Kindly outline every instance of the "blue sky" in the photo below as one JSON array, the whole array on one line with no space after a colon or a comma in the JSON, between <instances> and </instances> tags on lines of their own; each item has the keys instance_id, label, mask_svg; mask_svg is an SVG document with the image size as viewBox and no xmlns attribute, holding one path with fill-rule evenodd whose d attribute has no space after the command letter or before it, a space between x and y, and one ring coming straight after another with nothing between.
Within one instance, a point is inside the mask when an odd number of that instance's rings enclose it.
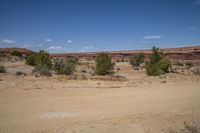
<instances>
[{"instance_id":1,"label":"blue sky","mask_svg":"<svg viewBox=\"0 0 200 133\"><path fill-rule=\"evenodd\" d=\"M161 48L168 47L177 47L195 45L200 45L200 0L0 0L0 47L22 47L35 50L43 49L50 52L69 52L115 50L140 49L150 48L155 45Z\"/></svg>"}]
</instances>

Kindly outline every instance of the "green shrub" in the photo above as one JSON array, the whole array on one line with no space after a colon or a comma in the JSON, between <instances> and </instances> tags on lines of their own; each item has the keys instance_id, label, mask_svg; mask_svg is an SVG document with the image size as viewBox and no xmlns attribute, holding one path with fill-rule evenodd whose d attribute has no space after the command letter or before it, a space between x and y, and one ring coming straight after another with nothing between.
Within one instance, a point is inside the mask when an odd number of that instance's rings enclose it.
<instances>
[{"instance_id":1,"label":"green shrub","mask_svg":"<svg viewBox=\"0 0 200 133\"><path fill-rule=\"evenodd\" d=\"M154 76L160 75L164 73L164 72L160 67L158 63L147 63L146 66L145 65L147 75Z\"/></svg>"},{"instance_id":2,"label":"green shrub","mask_svg":"<svg viewBox=\"0 0 200 133\"><path fill-rule=\"evenodd\" d=\"M5 73L6 71L5 67L2 65L0 65L0 73Z\"/></svg>"},{"instance_id":3,"label":"green shrub","mask_svg":"<svg viewBox=\"0 0 200 133\"><path fill-rule=\"evenodd\" d=\"M145 57L143 53L139 53L141 54L136 55L132 57L131 56L130 63L133 67L139 67L141 63L142 64L144 61L144 57Z\"/></svg>"},{"instance_id":4,"label":"green shrub","mask_svg":"<svg viewBox=\"0 0 200 133\"><path fill-rule=\"evenodd\" d=\"M152 53L153 52L149 57L150 61L150 63L158 63L161 59L162 61L162 54L163 53L159 52L159 48L156 48L155 45L152 49Z\"/></svg>"},{"instance_id":5,"label":"green shrub","mask_svg":"<svg viewBox=\"0 0 200 133\"><path fill-rule=\"evenodd\" d=\"M51 66L51 59L48 53L42 50L40 50L38 54L36 56L35 61L35 65L41 64L45 64L50 70Z\"/></svg>"},{"instance_id":6,"label":"green shrub","mask_svg":"<svg viewBox=\"0 0 200 133\"><path fill-rule=\"evenodd\" d=\"M41 64L39 64L36 66L34 71L37 72L41 73L39 74L42 75L47 76L51 76L51 73L49 67L45 64L39 63Z\"/></svg>"},{"instance_id":7,"label":"green shrub","mask_svg":"<svg viewBox=\"0 0 200 133\"><path fill-rule=\"evenodd\" d=\"M96 61L96 65L95 72L97 75L110 75L114 73L114 69L115 63L113 62L112 61L111 57L106 53L102 53L97 57Z\"/></svg>"},{"instance_id":8,"label":"green shrub","mask_svg":"<svg viewBox=\"0 0 200 133\"><path fill-rule=\"evenodd\" d=\"M31 66L35 66L36 65L35 62L37 54L33 54L29 56L26 58L26 64L30 65Z\"/></svg>"},{"instance_id":9,"label":"green shrub","mask_svg":"<svg viewBox=\"0 0 200 133\"><path fill-rule=\"evenodd\" d=\"M26 76L26 73L20 71L16 71L15 75L18 76L22 75Z\"/></svg>"},{"instance_id":10,"label":"green shrub","mask_svg":"<svg viewBox=\"0 0 200 133\"><path fill-rule=\"evenodd\" d=\"M171 62L168 60L163 60L165 59L161 60L158 62L159 66L163 71L164 73L168 73L169 71L170 66L171 68Z\"/></svg>"},{"instance_id":11,"label":"green shrub","mask_svg":"<svg viewBox=\"0 0 200 133\"><path fill-rule=\"evenodd\" d=\"M73 74L74 70L75 72L75 67L77 63L77 61L72 58L69 58L64 61L60 60L55 61L54 68L54 69L58 74L62 74L69 75Z\"/></svg>"},{"instance_id":12,"label":"green shrub","mask_svg":"<svg viewBox=\"0 0 200 133\"><path fill-rule=\"evenodd\" d=\"M22 52L14 50L11 54L13 56L22 57L23 56Z\"/></svg>"},{"instance_id":13,"label":"green shrub","mask_svg":"<svg viewBox=\"0 0 200 133\"><path fill-rule=\"evenodd\" d=\"M51 62L52 64L51 59L48 53L42 50L40 50L39 53L33 54L27 57L26 62L27 64L32 66L36 66L40 64L45 64L50 70L51 66Z\"/></svg>"},{"instance_id":14,"label":"green shrub","mask_svg":"<svg viewBox=\"0 0 200 133\"><path fill-rule=\"evenodd\" d=\"M191 62L186 62L185 65L188 69L192 67L193 65L193 63Z\"/></svg>"},{"instance_id":15,"label":"green shrub","mask_svg":"<svg viewBox=\"0 0 200 133\"><path fill-rule=\"evenodd\" d=\"M147 75L154 76L155 76L167 73L169 72L169 68L171 67L171 62L168 60L162 59L161 53L158 52L158 48L154 47L153 47L152 51L154 52L149 56L150 60L150 61L146 63L145 67Z\"/></svg>"}]
</instances>

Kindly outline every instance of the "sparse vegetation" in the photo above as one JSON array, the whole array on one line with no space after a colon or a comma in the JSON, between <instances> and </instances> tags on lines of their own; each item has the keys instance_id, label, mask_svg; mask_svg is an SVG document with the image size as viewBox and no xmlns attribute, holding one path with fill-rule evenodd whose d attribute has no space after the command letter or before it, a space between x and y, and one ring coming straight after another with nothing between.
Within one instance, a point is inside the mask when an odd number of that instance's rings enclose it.
<instances>
[{"instance_id":1,"label":"sparse vegetation","mask_svg":"<svg viewBox=\"0 0 200 133\"><path fill-rule=\"evenodd\" d=\"M130 63L133 67L139 67L141 63L142 64L144 61L144 57L145 57L143 53L139 53L141 54L136 55L132 57L131 56Z\"/></svg>"},{"instance_id":2,"label":"sparse vegetation","mask_svg":"<svg viewBox=\"0 0 200 133\"><path fill-rule=\"evenodd\" d=\"M168 60L162 58L162 53L159 52L159 48L153 47L152 52L153 52L149 57L150 61L148 62L146 62L146 67L145 65L147 75L154 76L155 76L167 73L169 72L169 68L171 67L171 62Z\"/></svg>"},{"instance_id":3,"label":"sparse vegetation","mask_svg":"<svg viewBox=\"0 0 200 133\"><path fill-rule=\"evenodd\" d=\"M34 71L37 72L39 72L40 75L49 76L51 76L51 73L49 67L45 64L39 63L41 64L39 64L36 66Z\"/></svg>"},{"instance_id":4,"label":"sparse vegetation","mask_svg":"<svg viewBox=\"0 0 200 133\"><path fill-rule=\"evenodd\" d=\"M36 53L35 64L35 65L42 64L46 65L46 68L47 66L50 70L51 66L51 59L48 53L42 50L41 49L37 55Z\"/></svg>"},{"instance_id":5,"label":"sparse vegetation","mask_svg":"<svg viewBox=\"0 0 200 133\"><path fill-rule=\"evenodd\" d=\"M22 57L23 56L22 52L14 50L11 54L13 56Z\"/></svg>"},{"instance_id":6,"label":"sparse vegetation","mask_svg":"<svg viewBox=\"0 0 200 133\"><path fill-rule=\"evenodd\" d=\"M31 66L35 66L36 65L35 62L37 54L33 54L29 56L26 58L26 64L30 65Z\"/></svg>"},{"instance_id":7,"label":"sparse vegetation","mask_svg":"<svg viewBox=\"0 0 200 133\"><path fill-rule=\"evenodd\" d=\"M20 71L16 71L15 75L18 76L22 75L26 76L26 73Z\"/></svg>"},{"instance_id":8,"label":"sparse vegetation","mask_svg":"<svg viewBox=\"0 0 200 133\"><path fill-rule=\"evenodd\" d=\"M198 66L196 67L191 70L193 74L198 75L200 75L200 67Z\"/></svg>"},{"instance_id":9,"label":"sparse vegetation","mask_svg":"<svg viewBox=\"0 0 200 133\"><path fill-rule=\"evenodd\" d=\"M114 74L114 69L115 63L113 62L112 61L111 57L106 53L102 53L97 57L96 61L96 65L95 72L97 75L101 75L101 76Z\"/></svg>"},{"instance_id":10,"label":"sparse vegetation","mask_svg":"<svg viewBox=\"0 0 200 133\"><path fill-rule=\"evenodd\" d=\"M0 65L0 73L5 73L6 71L5 67L2 65Z\"/></svg>"},{"instance_id":11,"label":"sparse vegetation","mask_svg":"<svg viewBox=\"0 0 200 133\"><path fill-rule=\"evenodd\" d=\"M200 127L199 123L195 122L196 123L191 124L187 122L184 122L184 127L180 129L176 129L170 128L169 129L164 132L166 133L200 133Z\"/></svg>"},{"instance_id":12,"label":"sparse vegetation","mask_svg":"<svg viewBox=\"0 0 200 133\"><path fill-rule=\"evenodd\" d=\"M168 73L169 71L170 66L171 68L171 62L168 60L165 59L161 60L158 62L159 66L163 71L164 73Z\"/></svg>"},{"instance_id":13,"label":"sparse vegetation","mask_svg":"<svg viewBox=\"0 0 200 133\"><path fill-rule=\"evenodd\" d=\"M193 63L191 62L186 62L185 65L187 69L190 69L193 65Z\"/></svg>"},{"instance_id":14,"label":"sparse vegetation","mask_svg":"<svg viewBox=\"0 0 200 133\"><path fill-rule=\"evenodd\" d=\"M26 58L26 64L33 66L35 66L35 68L34 72L38 72L41 74L39 75L51 76L51 72L50 71L52 64L51 59L48 53L42 50L40 50L39 53L36 53L31 55Z\"/></svg>"},{"instance_id":15,"label":"sparse vegetation","mask_svg":"<svg viewBox=\"0 0 200 133\"><path fill-rule=\"evenodd\" d=\"M48 53L42 50L40 50L39 53L33 54L27 57L26 62L27 64L32 66L36 66L40 64L41 66L41 64L45 64L50 70L51 66L51 59Z\"/></svg>"},{"instance_id":16,"label":"sparse vegetation","mask_svg":"<svg viewBox=\"0 0 200 133\"><path fill-rule=\"evenodd\" d=\"M147 75L154 76L160 75L164 73L164 71L160 68L158 63L146 63L146 67L145 65Z\"/></svg>"},{"instance_id":17,"label":"sparse vegetation","mask_svg":"<svg viewBox=\"0 0 200 133\"><path fill-rule=\"evenodd\" d=\"M77 63L77 61L75 59L71 58L67 58L65 61L61 60L56 60L54 65L54 69L58 74L62 74L69 75L73 74L74 70L75 72L75 67Z\"/></svg>"}]
</instances>

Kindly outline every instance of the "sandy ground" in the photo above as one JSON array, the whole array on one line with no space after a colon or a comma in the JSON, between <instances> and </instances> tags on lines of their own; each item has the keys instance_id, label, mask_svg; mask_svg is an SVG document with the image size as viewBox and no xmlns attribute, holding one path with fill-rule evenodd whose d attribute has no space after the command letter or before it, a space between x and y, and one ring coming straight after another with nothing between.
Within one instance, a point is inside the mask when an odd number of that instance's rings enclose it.
<instances>
[{"instance_id":1,"label":"sandy ground","mask_svg":"<svg viewBox=\"0 0 200 133\"><path fill-rule=\"evenodd\" d=\"M35 77L31 75L23 76L15 76L11 73L14 71L11 64L7 64L11 70L8 74L0 74L0 132L3 133L82 133L159 133L163 132L170 127L180 127L184 121L190 121L194 119L200 119L200 84L199 77L194 76L174 75L170 74L164 79L157 77L147 77L143 71L139 72L134 71L126 64L118 64L121 70L119 73L125 76L128 80L120 81L84 80L70 80L64 76L42 77ZM23 69L23 65L19 65L20 69ZM166 80L166 84L162 82Z\"/></svg>"}]
</instances>

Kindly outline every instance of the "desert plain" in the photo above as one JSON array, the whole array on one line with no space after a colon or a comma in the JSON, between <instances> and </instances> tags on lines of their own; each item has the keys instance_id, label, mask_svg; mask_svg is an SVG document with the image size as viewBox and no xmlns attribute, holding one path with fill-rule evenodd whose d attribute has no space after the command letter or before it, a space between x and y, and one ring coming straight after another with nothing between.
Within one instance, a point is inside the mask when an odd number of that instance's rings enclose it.
<instances>
[{"instance_id":1,"label":"desert plain","mask_svg":"<svg viewBox=\"0 0 200 133\"><path fill-rule=\"evenodd\" d=\"M147 76L144 70L135 71L127 62L119 62L115 65L121 70L117 73L126 77L122 79L118 79L106 77L74 78L66 76L54 75L50 77L40 76L38 77L30 73L34 67L27 66L24 61L18 61L16 62L0 62L7 68L7 73L0 74L0 132L3 133L160 133L164 132L170 128L179 128L183 126L183 122L186 121L192 122L200 119L200 77L189 73L185 74L170 73L163 76ZM14 74L18 69L27 73L27 76L17 76Z\"/></svg>"}]
</instances>

